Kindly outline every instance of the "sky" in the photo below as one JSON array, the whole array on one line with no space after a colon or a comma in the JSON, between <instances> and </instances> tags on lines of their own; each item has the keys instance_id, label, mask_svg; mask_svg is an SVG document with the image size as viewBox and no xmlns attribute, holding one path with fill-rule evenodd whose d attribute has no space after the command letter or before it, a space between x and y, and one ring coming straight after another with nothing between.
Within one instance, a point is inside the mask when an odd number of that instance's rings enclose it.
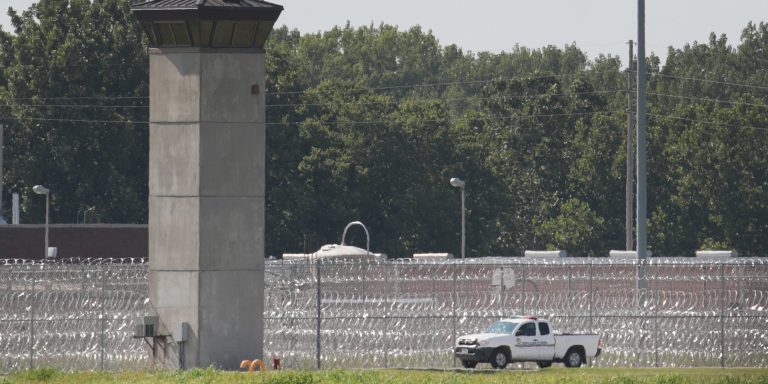
<instances>
[{"instance_id":1,"label":"sky","mask_svg":"<svg viewBox=\"0 0 768 384\"><path fill-rule=\"evenodd\" d=\"M345 25L348 21L354 26L385 23L397 25L402 31L419 24L424 31L432 31L442 45L455 44L466 51L478 52L483 51L498 52L511 50L516 44L530 48L538 48L548 45L560 47L574 43L592 59L601 54L619 56L624 66L627 62L628 40L637 40L637 1L629 0L422 0L270 0L285 7L277 23L305 33L328 30L336 25ZM727 35L730 44L738 45L742 29L751 21L757 23L768 20L768 0L646 0L646 53L654 53L664 61L668 46L679 48L688 43L707 42L710 32ZM0 21L6 31L12 30L5 11L9 5L18 10L27 9L35 0L5 0Z\"/></svg>"}]
</instances>

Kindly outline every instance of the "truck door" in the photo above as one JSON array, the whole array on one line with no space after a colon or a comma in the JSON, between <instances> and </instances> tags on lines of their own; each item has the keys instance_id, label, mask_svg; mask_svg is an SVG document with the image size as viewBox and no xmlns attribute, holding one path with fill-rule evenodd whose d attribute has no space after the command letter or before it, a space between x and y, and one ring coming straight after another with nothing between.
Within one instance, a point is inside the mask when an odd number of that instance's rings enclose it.
<instances>
[{"instance_id":1,"label":"truck door","mask_svg":"<svg viewBox=\"0 0 768 384\"><path fill-rule=\"evenodd\" d=\"M555 341L553 333L549 326L548 322L544 321L538 321L538 336L535 341L539 344L536 348L536 352L538 360L552 360L555 352Z\"/></svg>"},{"instance_id":2,"label":"truck door","mask_svg":"<svg viewBox=\"0 0 768 384\"><path fill-rule=\"evenodd\" d=\"M536 323L532 321L530 322L522 323L515 332L514 339L514 346L512 349L512 360L527 361L538 360L538 353L536 349L538 341Z\"/></svg>"}]
</instances>

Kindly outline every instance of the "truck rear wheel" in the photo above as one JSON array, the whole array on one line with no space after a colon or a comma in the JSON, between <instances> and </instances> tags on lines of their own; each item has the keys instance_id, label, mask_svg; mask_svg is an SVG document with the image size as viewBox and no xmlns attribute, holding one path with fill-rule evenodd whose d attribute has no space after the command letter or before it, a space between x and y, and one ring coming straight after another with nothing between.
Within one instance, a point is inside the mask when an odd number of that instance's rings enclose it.
<instances>
[{"instance_id":1,"label":"truck rear wheel","mask_svg":"<svg viewBox=\"0 0 768 384\"><path fill-rule=\"evenodd\" d=\"M498 369L504 369L507 365L509 361L507 354L503 349L499 348L494 351L491 357L490 363L493 368Z\"/></svg>"},{"instance_id":2,"label":"truck rear wheel","mask_svg":"<svg viewBox=\"0 0 768 384\"><path fill-rule=\"evenodd\" d=\"M565 356L563 361L565 366L569 368L576 368L580 367L583 363L583 357L581 353L578 349L573 348L569 349Z\"/></svg>"}]
</instances>

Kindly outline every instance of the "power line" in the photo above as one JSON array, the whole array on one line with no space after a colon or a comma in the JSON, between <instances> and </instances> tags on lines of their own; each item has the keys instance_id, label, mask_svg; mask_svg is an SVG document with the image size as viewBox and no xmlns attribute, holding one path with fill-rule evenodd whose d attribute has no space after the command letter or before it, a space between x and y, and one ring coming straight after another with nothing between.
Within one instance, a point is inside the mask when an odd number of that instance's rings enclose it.
<instances>
[{"instance_id":1,"label":"power line","mask_svg":"<svg viewBox=\"0 0 768 384\"><path fill-rule=\"evenodd\" d=\"M0 120L12 120L19 121L23 120L34 121L66 122L79 123L101 123L132 124L147 124L150 122L144 121L131 121L109 120L92 120L70 119L46 118L24 117L9 117L0 117Z\"/></svg>"},{"instance_id":2,"label":"power line","mask_svg":"<svg viewBox=\"0 0 768 384\"><path fill-rule=\"evenodd\" d=\"M545 93L531 94L509 95L504 95L484 97L471 96L450 98L428 98L395 100L379 102L375 101L371 102L361 102L359 101L346 103L350 105L394 104L398 104L409 100L430 101L439 101L450 102L472 100L489 100L493 99L508 100L533 97L550 96L567 96L593 94L601 94L626 92L623 90L596 90L592 91L566 93ZM285 104L266 104L266 107L280 107L303 106L323 106L328 104L322 103L289 103Z\"/></svg>"},{"instance_id":3,"label":"power line","mask_svg":"<svg viewBox=\"0 0 768 384\"><path fill-rule=\"evenodd\" d=\"M390 86L374 87L365 87L345 89L334 89L329 91L336 93L347 93L371 91L400 89L419 88L444 87L458 85L473 85L490 83L502 80L514 80L529 79L543 77L561 77L576 76L567 74L555 75L544 74L537 77L530 76L526 77L508 78L509 79L502 78L456 82L425 83L421 84L411 84ZM316 91L320 93L328 93L324 90L310 89L309 90L278 92L265 92L269 95L286 95L303 94L309 91Z\"/></svg>"},{"instance_id":4,"label":"power line","mask_svg":"<svg viewBox=\"0 0 768 384\"><path fill-rule=\"evenodd\" d=\"M149 99L149 96L83 96L77 97L63 96L61 97L37 97L15 98L11 98L11 100L110 100L133 99Z\"/></svg>"},{"instance_id":5,"label":"power line","mask_svg":"<svg viewBox=\"0 0 768 384\"><path fill-rule=\"evenodd\" d=\"M266 95L278 95L303 94L313 91L317 91L323 94L347 94L355 92L414 88L436 87L452 85L461 85L482 84L500 81L522 80L536 78L533 76L519 76L506 78L502 77L493 79L461 82L452 82L413 84L408 84L396 86L353 88L354 89L338 89L327 91L320 91L313 87L305 90L284 92L267 92ZM56 100L60 101L71 100L148 100L149 96L88 96L72 97L62 96L60 97L39 97L15 98L11 100ZM496 98L508 99L541 96L561 96L596 93L619 93L625 90L595 90L597 91L569 93L521 95L497 96L485 98L468 96L469 97L438 99L446 101L477 100ZM19 106L36 107L67 108L147 108L147 105L123 105L109 106L89 104L84 105L74 104L23 104ZM768 90L768 87L746 84L670 75L649 72L650 75L677 79L712 83L716 84L736 86L764 90ZM762 107L761 105L739 102L734 102L723 100L714 100L678 95L655 93L649 93L649 95L684 99L713 101L738 105L745 105ZM281 104L267 104L266 107L322 106L322 103L283 103ZM552 75L543 75L539 77L550 77L564 78L576 76L580 74L590 74L590 71L570 74ZM356 105L375 104L382 102L352 102ZM618 75L622 72L614 72Z\"/></svg>"},{"instance_id":6,"label":"power line","mask_svg":"<svg viewBox=\"0 0 768 384\"><path fill-rule=\"evenodd\" d=\"M535 76L532 74L528 76L502 77L484 80L429 83L374 87L364 87L344 89L322 90L316 88L316 86L311 88L297 91L273 92L265 92L266 95L289 95L302 94L310 92L317 92L323 94L333 93L338 94L347 94L355 92L418 88L443 87L453 85L470 85L490 83L498 81L506 81L535 79L548 77L561 78L568 78L583 75L597 74L601 72L594 72L585 71L569 74L550 74L544 73ZM12 100L80 100L91 99L95 100L104 99L148 99L148 96L104 96L82 97L49 97L39 98L35 97L19 98L12 98ZM621 72L614 72L618 75Z\"/></svg>"},{"instance_id":7,"label":"power line","mask_svg":"<svg viewBox=\"0 0 768 384\"><path fill-rule=\"evenodd\" d=\"M649 73L650 75L677 79L697 81L716 84L742 87L756 89L764 90L768 90L768 87L741 83L736 83L724 81L711 80L707 79L697 78L684 77L680 76L666 75L659 73Z\"/></svg>"},{"instance_id":8,"label":"power line","mask_svg":"<svg viewBox=\"0 0 768 384\"><path fill-rule=\"evenodd\" d=\"M483 117L482 120L505 120L529 118L557 117L570 116L584 116L604 113L606 114L623 113L623 110L608 110L604 111L575 112L544 114L517 115L494 117ZM150 124L146 121L131 121L109 120L93 120L71 119L46 118L24 117L0 117L0 120L14 120L18 121L22 120L37 121L63 122L82 123L95 123L99 124L103 123L126 124ZM377 124L383 124L392 123L392 120L349 121L339 120L320 121L304 120L305 121L281 122L268 122L263 124L268 126L273 125L280 125L285 126L302 124L310 121L325 125L338 125L349 124L354 125ZM434 123L456 121L463 119L463 117L456 117L458 118L409 120L409 122Z\"/></svg>"},{"instance_id":9,"label":"power line","mask_svg":"<svg viewBox=\"0 0 768 384\"><path fill-rule=\"evenodd\" d=\"M393 86L371 87L365 87L345 89L319 90L315 87L297 91L273 92L266 92L265 95L291 95L304 94L310 92L318 92L322 94L347 94L355 92L388 90L418 88L441 87L456 85L469 85L484 84L499 81L525 80L545 77L568 78L583 75L590 75L599 74L600 72L583 71L569 74L547 74L510 77L500 77L492 79L467 81L446 82L415 84L406 84ZM148 96L94 96L72 97L63 96L61 97L38 97L14 98L11 100L112 100L135 99L148 99ZM748 84L688 77L668 75L648 71L649 75L654 76L686 80L712 83L716 84L743 87L764 90L768 90L768 87L764 86ZM610 72L620 76L622 71ZM620 91L607 91L605 92L621 92Z\"/></svg>"},{"instance_id":10,"label":"power line","mask_svg":"<svg viewBox=\"0 0 768 384\"><path fill-rule=\"evenodd\" d=\"M624 90L596 90L592 91L567 93L546 93L515 95L506 95L483 97L469 96L463 97L445 98L404 99L398 100L376 101L356 101L345 103L348 105L369 105L398 104L408 100L453 102L460 101L476 101L496 99L504 100L508 100L532 97L551 96L567 96L597 94L613 94L627 92ZM84 104L6 104L1 106L9 107L12 106L38 108L69 108L73 109L82 108L108 108L112 109L127 108L138 108L145 109L150 107L147 105L106 105ZM650 92L646 94L651 96L672 98L695 101L713 102L727 104L736 106L740 105L764 108L768 108L768 105L735 101L686 96L663 93L654 93ZM283 104L266 104L265 107L270 108L299 107L304 107L323 106L328 104L322 103L285 103Z\"/></svg>"},{"instance_id":11,"label":"power line","mask_svg":"<svg viewBox=\"0 0 768 384\"><path fill-rule=\"evenodd\" d=\"M604 111L578 112L543 114L517 115L494 117L481 117L480 120L507 120L533 118L575 116L584 116L600 114L605 114L624 113L624 110L606 110ZM150 122L144 121L97 120L69 119L45 118L22 117L24 118L0 116L0 120L19 120L39 121L80 123L107 124L146 125ZM334 120L336 121L316 121L316 123L327 125L339 125L348 124L353 125L380 124L393 123L389 120L353 121ZM731 126L733 125L709 121L685 118L659 114L653 114L649 113L648 116L659 118L665 118L683 121L720 126ZM433 123L457 121L464 119L464 117L456 118L410 120L409 122ZM306 121L282 122L269 122L264 124L268 126L283 125L281 126L298 125L312 120L304 120ZM764 127L746 126L734 126L738 128L768 131L768 128Z\"/></svg>"},{"instance_id":12,"label":"power line","mask_svg":"<svg viewBox=\"0 0 768 384\"><path fill-rule=\"evenodd\" d=\"M649 113L648 116L656 117L661 118L667 118L671 119L696 123L713 125L720 126L737 128L742 129L748 129L757 130L768 131L768 128L764 127L747 126L743 125L736 126L729 124L720 123L711 121L692 119L672 116L668 115L654 114Z\"/></svg>"},{"instance_id":13,"label":"power line","mask_svg":"<svg viewBox=\"0 0 768 384\"><path fill-rule=\"evenodd\" d=\"M733 105L740 105L758 107L764 108L768 107L768 105L764 104L758 104L743 102L734 102L734 101L718 99L702 98L685 96L660 93L652 93L650 92L646 95L654 96L674 98L682 99L687 100L695 100L700 101L721 103Z\"/></svg>"},{"instance_id":14,"label":"power line","mask_svg":"<svg viewBox=\"0 0 768 384\"><path fill-rule=\"evenodd\" d=\"M129 108L149 108L149 105L103 105L81 104L14 104L5 104L0 106L5 107L34 107L67 108Z\"/></svg>"},{"instance_id":15,"label":"power line","mask_svg":"<svg viewBox=\"0 0 768 384\"><path fill-rule=\"evenodd\" d=\"M430 101L441 101L450 102L468 100L486 100L495 99L508 100L532 97L549 96L567 96L593 94L598 94L621 93L625 90L598 90L592 91L566 93L547 93L514 95L505 95L485 97L478 97L472 96L449 98L430 98L408 99L380 101L357 101L346 103L348 105L367 105L398 104L409 100ZM149 105L105 105L83 104L5 104L6 107L14 106L25 107L40 107L63 108L149 108ZM288 107L311 106L323 106L327 103L286 103L284 104L266 104L265 107Z\"/></svg>"},{"instance_id":16,"label":"power line","mask_svg":"<svg viewBox=\"0 0 768 384\"><path fill-rule=\"evenodd\" d=\"M607 110L603 111L577 112L542 114L517 115L490 117L480 117L479 120L506 120L530 118L555 117L572 116L584 116L604 113L605 114L624 113L624 110ZM282 122L277 122L265 123L265 125L281 125L286 126L303 124L304 123L313 122L324 125L354 125L377 124L383 124L392 123L392 120L349 121L340 120L318 121L304 120L306 121ZM459 121L464 119L464 117L454 117L456 118L434 119L429 119L409 120L409 122L430 123L435 123Z\"/></svg>"},{"instance_id":17,"label":"power line","mask_svg":"<svg viewBox=\"0 0 768 384\"><path fill-rule=\"evenodd\" d=\"M661 77L672 78L682 80L686 80L704 82L713 83L723 85L735 86L742 87L758 89L763 90L768 90L768 86L755 85L743 83L737 83L725 81L712 80L708 79L689 77L671 75L667 75L657 72L649 71L645 72L652 77ZM635 69L630 72L636 74Z\"/></svg>"}]
</instances>

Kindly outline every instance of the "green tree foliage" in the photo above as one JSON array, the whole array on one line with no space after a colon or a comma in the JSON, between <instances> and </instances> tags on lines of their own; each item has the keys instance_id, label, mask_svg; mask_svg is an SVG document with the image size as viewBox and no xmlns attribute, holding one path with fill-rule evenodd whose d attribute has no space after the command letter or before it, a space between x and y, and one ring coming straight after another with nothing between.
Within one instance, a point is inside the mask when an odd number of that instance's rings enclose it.
<instances>
[{"instance_id":1,"label":"green tree foliage","mask_svg":"<svg viewBox=\"0 0 768 384\"><path fill-rule=\"evenodd\" d=\"M11 118L6 121L5 190L21 193L24 218L31 221L43 220L45 206L44 199L34 196L30 186L44 183L51 191L52 218L58 222L75 222L78 212L85 207L95 207L94 213L106 222L144 222L147 215L147 162L148 150L147 109L135 105L144 105L147 92L147 54L142 34L130 11L129 0L89 0L42 0L22 13L9 10L15 35L4 35L0 62L4 62L0 94L3 116ZM130 107L106 107L120 105Z\"/></svg>"},{"instance_id":2,"label":"green tree foliage","mask_svg":"<svg viewBox=\"0 0 768 384\"><path fill-rule=\"evenodd\" d=\"M468 256L519 255L526 249L560 248L575 256L605 256L609 249L623 249L626 122L626 73L617 57L600 56L591 60L576 46L531 48L516 46L506 53L467 52L454 45L443 45L430 33L416 27L404 30L388 25L353 27L348 24L323 32L303 34L285 27L274 29L267 46L267 159L266 236L267 254L312 250L320 243L338 242L341 230L350 221L361 220L371 229L373 250L404 257L414 252L444 251L460 254L460 192L447 183L452 176L466 180ZM31 197L30 186L41 182L52 188L54 213L58 222L74 221L78 210L96 205L104 222L144 222L147 216L147 109L126 107L146 104L147 84L146 44L125 0L43 0L22 14L12 11L13 33L0 31L0 116L6 124L6 190L23 193L23 216L31 221L42 220L43 199ZM768 255L768 74L768 24L749 24L734 47L725 36L712 35L703 43L694 42L679 49L670 48L666 63L649 56L648 199L649 243L655 255L690 255L701 247L729 247L747 255ZM364 237L354 231L348 240L362 246ZM306 247L306 234L315 242ZM140 99L113 99L114 95Z\"/></svg>"},{"instance_id":3,"label":"green tree foliage","mask_svg":"<svg viewBox=\"0 0 768 384\"><path fill-rule=\"evenodd\" d=\"M348 25L323 33L302 35L284 28L276 31L271 44L282 53L278 55L305 95L301 105L268 118L300 122L302 127L285 125L274 136L290 132L291 148L276 151L293 155L285 164L295 179L283 181L301 191L301 197L282 216L294 219L293 225L268 228L268 232L286 232L284 236L267 236L274 251L298 248L301 239L287 234L288 226L333 240L347 220L358 218L373 224L390 254L447 249L457 254L457 215L449 214L458 196L442 196L449 202L427 207L430 196L414 194L414 189L450 188L445 181L453 174L467 180L469 255L520 254L524 249L563 248L578 256L602 256L610 249L623 249L624 219L626 74L615 57L600 57L590 62L576 46L534 48L516 47L508 53L467 53L452 44L441 48L434 38L417 28L402 32L391 26L353 28ZM691 255L695 249L713 245L734 247L744 254L764 254L767 243L756 239L766 234L764 152L754 149L764 143L765 79L759 63L764 61L766 25L747 25L738 48L731 47L724 36L711 35L708 42L671 50L664 67L655 56L649 57L649 190L650 244L656 254ZM431 169L410 162L414 155L401 151L404 121L430 120L426 110L407 118L396 118L414 98L437 102L446 119L449 154L442 153ZM367 181L385 190L352 188L372 172L382 181ZM408 241L410 228L430 228L425 241ZM361 153L357 145L375 143L384 156ZM400 206L411 199L418 203L406 209ZM273 195L284 184L268 186ZM755 84L752 88L735 86L731 83ZM387 101L388 109L370 100ZM386 151L386 145L399 146L396 151ZM400 156L405 162L394 161L387 156ZM395 140L378 140L383 133ZM361 124L340 124L355 119ZM274 98L295 96L277 93ZM352 97L353 90L366 91ZM365 105L350 105L365 99Z\"/></svg>"},{"instance_id":4,"label":"green tree foliage","mask_svg":"<svg viewBox=\"0 0 768 384\"><path fill-rule=\"evenodd\" d=\"M572 255L587 256L603 256L600 238L605 230L605 220L590 208L588 204L573 197L560 205L560 212L554 217L548 218L536 229L543 238L547 239L546 244L546 249L567 249Z\"/></svg>"},{"instance_id":5,"label":"green tree foliage","mask_svg":"<svg viewBox=\"0 0 768 384\"><path fill-rule=\"evenodd\" d=\"M741 254L765 256L768 252L768 242L763 240L768 233L765 194L768 180L766 172L767 152L763 150L768 139L765 115L768 98L766 78L759 64L765 62L768 39L768 25L762 23L758 26L750 23L742 34L741 45L735 48L727 44L727 37L711 35L707 44L695 43L676 50L672 49L663 70L651 75L649 117L648 181L649 185L649 240L655 254L674 255L691 255L694 250L718 245L738 250Z\"/></svg>"},{"instance_id":6,"label":"green tree foliage","mask_svg":"<svg viewBox=\"0 0 768 384\"><path fill-rule=\"evenodd\" d=\"M309 102L318 106L312 116L301 123L300 136L313 144L298 166L309 203L304 218L326 238L335 238L346 223L358 219L363 220L380 238L375 245L401 255L411 249L429 249L435 239L447 240L445 234L439 231L450 218L452 196L448 188L438 188L451 176L449 172L453 143L449 135L449 125L445 106L439 101L421 98L396 101L390 96L355 91L356 85L341 81L323 83L305 97ZM315 196L328 197L319 204Z\"/></svg>"}]
</instances>

